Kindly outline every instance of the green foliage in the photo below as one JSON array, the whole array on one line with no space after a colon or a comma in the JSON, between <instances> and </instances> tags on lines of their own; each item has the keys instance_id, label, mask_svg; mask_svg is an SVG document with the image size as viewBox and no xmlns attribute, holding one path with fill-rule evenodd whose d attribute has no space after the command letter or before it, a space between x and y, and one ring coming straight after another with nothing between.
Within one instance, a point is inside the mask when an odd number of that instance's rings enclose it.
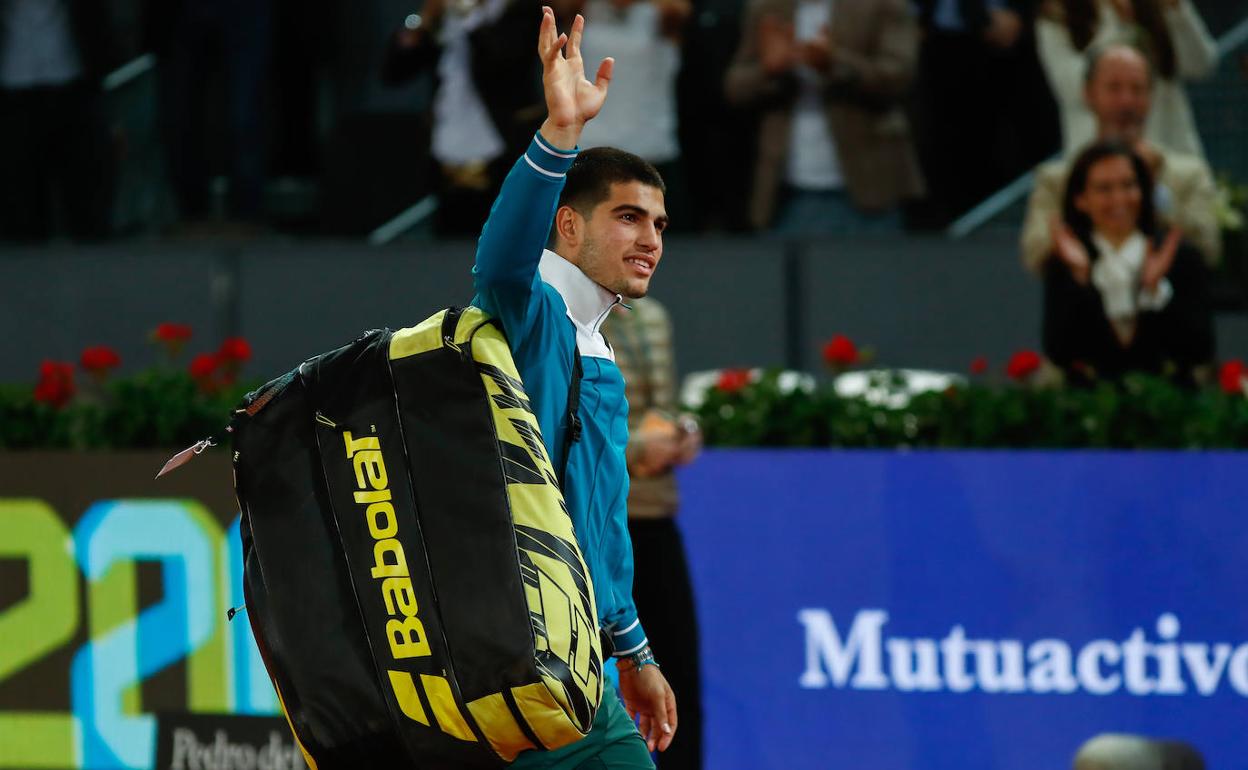
<instances>
[{"instance_id":1,"label":"green foliage","mask_svg":"<svg viewBox=\"0 0 1248 770\"><path fill-rule=\"evenodd\" d=\"M129 377L115 380L77 395L71 402L59 409L35 400L30 386L0 385L0 449L108 449L183 448L210 435L223 440L231 412L249 388L243 385L225 387L213 392L205 392L188 373L163 369L151 369Z\"/></svg>"},{"instance_id":2,"label":"green foliage","mask_svg":"<svg viewBox=\"0 0 1248 770\"><path fill-rule=\"evenodd\" d=\"M873 402L864 397L844 398L828 387L787 392L779 386L778 372L767 372L762 378L732 393L713 387L697 410L708 446L891 448L1248 448L1248 400L1241 394L1229 395L1217 390L1186 390L1156 376L1132 375L1119 384L1102 383L1093 388L1031 388L1015 385L958 385L941 392L915 394L902 408ZM886 379L876 383L892 393L900 393L900 382Z\"/></svg>"}]
</instances>

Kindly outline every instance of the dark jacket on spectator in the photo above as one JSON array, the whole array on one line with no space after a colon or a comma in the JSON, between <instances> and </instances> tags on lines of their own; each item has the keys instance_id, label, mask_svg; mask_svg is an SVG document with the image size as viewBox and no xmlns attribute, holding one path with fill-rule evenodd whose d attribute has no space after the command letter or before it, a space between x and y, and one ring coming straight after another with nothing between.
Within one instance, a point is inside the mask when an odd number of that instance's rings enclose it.
<instances>
[{"instance_id":1,"label":"dark jacket on spectator","mask_svg":"<svg viewBox=\"0 0 1248 770\"><path fill-rule=\"evenodd\" d=\"M1172 300L1159 312L1143 311L1138 314L1134 338L1128 347L1121 345L1106 315L1100 293L1092 283L1078 284L1060 259L1053 257L1045 263L1045 287L1043 329L1043 344L1046 355L1077 382L1086 382L1092 379L1115 379L1130 371L1171 374L1181 382L1191 382L1192 368L1212 362L1214 355L1214 335L1207 288L1207 272L1199 251L1185 243L1181 245L1167 277L1173 288Z\"/></svg>"}]
</instances>

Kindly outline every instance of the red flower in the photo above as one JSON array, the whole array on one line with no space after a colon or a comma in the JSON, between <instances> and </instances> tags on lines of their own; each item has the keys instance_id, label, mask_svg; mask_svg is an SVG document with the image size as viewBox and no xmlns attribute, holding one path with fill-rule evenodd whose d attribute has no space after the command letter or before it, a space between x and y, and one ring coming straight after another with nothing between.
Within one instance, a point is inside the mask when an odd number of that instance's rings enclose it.
<instances>
[{"instance_id":1,"label":"red flower","mask_svg":"<svg viewBox=\"0 0 1248 770\"><path fill-rule=\"evenodd\" d=\"M1040 368L1042 360L1039 354L1031 350L1023 350L1015 353L1008 362L1006 372L1009 377L1016 380L1023 380L1035 372Z\"/></svg>"},{"instance_id":2,"label":"red flower","mask_svg":"<svg viewBox=\"0 0 1248 770\"><path fill-rule=\"evenodd\" d=\"M1225 362L1221 368L1219 377L1222 390L1229 394L1236 395L1245 393L1245 377L1248 373L1242 360L1235 359Z\"/></svg>"},{"instance_id":3,"label":"red flower","mask_svg":"<svg viewBox=\"0 0 1248 770\"><path fill-rule=\"evenodd\" d=\"M189 367L189 374L196 380L203 380L212 376L216 371L220 363L218 356L214 354L200 353L192 361Z\"/></svg>"},{"instance_id":4,"label":"red flower","mask_svg":"<svg viewBox=\"0 0 1248 770\"><path fill-rule=\"evenodd\" d=\"M222 361L243 362L250 359L252 352L250 344L244 339L240 337L233 337L225 340L222 344L217 354Z\"/></svg>"},{"instance_id":5,"label":"red flower","mask_svg":"<svg viewBox=\"0 0 1248 770\"><path fill-rule=\"evenodd\" d=\"M974 375L981 375L987 372L989 367L988 360L983 356L979 356L971 361L969 368L970 373Z\"/></svg>"},{"instance_id":6,"label":"red flower","mask_svg":"<svg viewBox=\"0 0 1248 770\"><path fill-rule=\"evenodd\" d=\"M83 351L80 362L82 368L88 372L97 373L105 373L121 364L120 355L113 349L106 346L95 346L87 348Z\"/></svg>"},{"instance_id":7,"label":"red flower","mask_svg":"<svg viewBox=\"0 0 1248 770\"><path fill-rule=\"evenodd\" d=\"M842 367L851 366L859 361L859 353L854 343L844 335L838 334L825 344L822 352L825 363L834 367Z\"/></svg>"},{"instance_id":8,"label":"red flower","mask_svg":"<svg viewBox=\"0 0 1248 770\"><path fill-rule=\"evenodd\" d=\"M190 325L165 322L160 324L153 332L152 336L155 340L166 343L183 343L192 337L192 330Z\"/></svg>"},{"instance_id":9,"label":"red flower","mask_svg":"<svg viewBox=\"0 0 1248 770\"><path fill-rule=\"evenodd\" d=\"M721 373L716 385L717 389L725 393L735 393L748 386L751 380L751 374L749 369L725 369Z\"/></svg>"},{"instance_id":10,"label":"red flower","mask_svg":"<svg viewBox=\"0 0 1248 770\"><path fill-rule=\"evenodd\" d=\"M36 401L49 404L56 408L61 408L71 399L75 391L73 380L73 365L65 362L44 361L41 365L40 372L40 380L37 384L34 391L34 397Z\"/></svg>"}]
</instances>

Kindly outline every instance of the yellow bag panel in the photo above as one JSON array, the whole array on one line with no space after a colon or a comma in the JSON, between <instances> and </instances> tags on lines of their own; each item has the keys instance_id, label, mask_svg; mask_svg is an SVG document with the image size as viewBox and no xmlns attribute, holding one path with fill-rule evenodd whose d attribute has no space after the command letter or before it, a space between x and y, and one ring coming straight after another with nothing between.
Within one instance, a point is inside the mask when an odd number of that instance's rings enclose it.
<instances>
[{"instance_id":1,"label":"yellow bag panel","mask_svg":"<svg viewBox=\"0 0 1248 770\"><path fill-rule=\"evenodd\" d=\"M463 717L448 680L444 677L422 674L420 678L436 720L443 732L464 741L475 742L477 738Z\"/></svg>"},{"instance_id":2,"label":"yellow bag panel","mask_svg":"<svg viewBox=\"0 0 1248 770\"><path fill-rule=\"evenodd\" d=\"M588 725L585 731L580 731L568 718L564 709L556 700L551 690L552 685L562 692L562 687L557 681L544 678L544 683L540 682L513 688L512 692L518 708L528 723L535 736L547 747L552 748L564 746L582 738L588 731Z\"/></svg>"},{"instance_id":3,"label":"yellow bag panel","mask_svg":"<svg viewBox=\"0 0 1248 770\"><path fill-rule=\"evenodd\" d=\"M513 761L520 752L537 748L527 736L516 722L501 693L496 693L471 702L466 705L472 717L482 731L496 753L507 762Z\"/></svg>"}]
</instances>

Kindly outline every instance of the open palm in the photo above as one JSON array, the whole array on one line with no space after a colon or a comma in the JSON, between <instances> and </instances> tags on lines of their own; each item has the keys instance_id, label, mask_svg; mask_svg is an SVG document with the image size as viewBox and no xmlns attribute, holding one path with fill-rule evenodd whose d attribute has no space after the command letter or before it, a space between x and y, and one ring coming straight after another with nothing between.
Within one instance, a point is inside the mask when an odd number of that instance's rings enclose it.
<instances>
[{"instance_id":1,"label":"open palm","mask_svg":"<svg viewBox=\"0 0 1248 770\"><path fill-rule=\"evenodd\" d=\"M607 58L600 65L593 83L586 79L580 46L585 20L578 13L569 34L557 34L554 13L550 7L544 7L539 37L538 51L543 64L543 82L549 121L559 128L571 128L577 130L599 113L605 100L614 64L613 59Z\"/></svg>"}]
</instances>

